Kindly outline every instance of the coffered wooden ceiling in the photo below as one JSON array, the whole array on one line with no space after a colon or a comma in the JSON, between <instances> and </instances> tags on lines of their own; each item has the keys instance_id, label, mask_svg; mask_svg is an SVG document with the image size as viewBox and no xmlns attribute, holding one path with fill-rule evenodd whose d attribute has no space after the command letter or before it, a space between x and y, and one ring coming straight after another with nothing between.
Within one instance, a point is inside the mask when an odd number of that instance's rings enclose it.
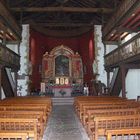
<instances>
[{"instance_id":1,"label":"coffered wooden ceiling","mask_svg":"<svg viewBox=\"0 0 140 140\"><path fill-rule=\"evenodd\" d=\"M105 25L110 17L111 17L123 0L3 0L3 1L12 14L16 19L19 24L30 23L31 27L43 33L49 35L62 37L60 36L75 36L88 31L92 29L94 24L95 25Z\"/></svg>"},{"instance_id":2,"label":"coffered wooden ceiling","mask_svg":"<svg viewBox=\"0 0 140 140\"><path fill-rule=\"evenodd\" d=\"M30 27L46 35L56 37L71 37L80 35L89 31L93 29L94 25L103 25L103 39L107 41L117 41L123 38L127 35L132 32L138 32L140 28L140 15L139 17L140 11L140 1L136 0L130 1L132 0L1 0L0 3L2 2L6 7L11 15L15 18L20 28L22 24L30 24ZM119 12L120 6L125 10L126 9L131 12L126 11L125 16ZM130 3L133 3L133 5L130 9L128 8ZM117 18L115 17L115 13L119 13ZM110 28L109 30L106 28Z\"/></svg>"}]
</instances>

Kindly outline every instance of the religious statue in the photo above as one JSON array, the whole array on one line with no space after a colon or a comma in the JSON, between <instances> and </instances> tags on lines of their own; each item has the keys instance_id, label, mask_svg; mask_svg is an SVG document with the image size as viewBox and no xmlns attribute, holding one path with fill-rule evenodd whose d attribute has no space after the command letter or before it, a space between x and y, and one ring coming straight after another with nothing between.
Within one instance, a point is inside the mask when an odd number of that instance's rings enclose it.
<instances>
[{"instance_id":1,"label":"religious statue","mask_svg":"<svg viewBox=\"0 0 140 140\"><path fill-rule=\"evenodd\" d=\"M94 74L98 74L98 67L97 60L94 60L92 67L93 68L93 72Z\"/></svg>"}]
</instances>

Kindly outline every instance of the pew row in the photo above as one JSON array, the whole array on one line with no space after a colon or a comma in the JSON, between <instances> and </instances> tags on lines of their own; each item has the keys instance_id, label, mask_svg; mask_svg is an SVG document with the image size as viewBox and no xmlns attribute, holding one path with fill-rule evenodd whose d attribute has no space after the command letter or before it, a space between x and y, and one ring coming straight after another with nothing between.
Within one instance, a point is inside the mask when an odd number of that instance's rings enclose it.
<instances>
[{"instance_id":1,"label":"pew row","mask_svg":"<svg viewBox=\"0 0 140 140\"><path fill-rule=\"evenodd\" d=\"M101 136L108 137L114 134L111 134L112 131L117 132L117 130L120 130L125 129L124 133L127 135L129 135L130 134L126 134L130 128L133 129L137 129L139 132L140 128L140 103L133 99L131 100L125 99L118 97L84 97L80 98L76 98L75 103L75 110L87 132L90 138L90 140L99 140L97 139ZM128 126L129 122L129 121L132 126ZM136 124L135 122L137 122L137 126ZM133 118L138 117L135 119ZM128 119L131 118L130 120Z\"/></svg>"},{"instance_id":2,"label":"pew row","mask_svg":"<svg viewBox=\"0 0 140 140\"><path fill-rule=\"evenodd\" d=\"M10 131L6 132L4 131L0 131L0 140L9 140L13 139L22 140L27 140L28 138L28 133L24 132L20 132L19 130L19 132L15 132L11 131L10 133Z\"/></svg>"},{"instance_id":3,"label":"pew row","mask_svg":"<svg viewBox=\"0 0 140 140\"><path fill-rule=\"evenodd\" d=\"M31 138L35 140L41 140L44 132L49 115L51 111L52 105L51 100L50 98L30 97L16 97L14 98L9 98L5 99L2 101L0 101L0 139L24 139ZM20 134L24 135L20 138ZM5 135L2 136L3 132Z\"/></svg>"},{"instance_id":4,"label":"pew row","mask_svg":"<svg viewBox=\"0 0 140 140\"><path fill-rule=\"evenodd\" d=\"M117 116L109 116L95 117L94 116L93 121L88 124L88 131L90 134L90 136L91 140L98 140L99 136L106 136L106 131L112 129L110 130L121 129L130 129L135 128L140 129L140 116L139 114L137 115L129 115L125 116L127 115Z\"/></svg>"},{"instance_id":5,"label":"pew row","mask_svg":"<svg viewBox=\"0 0 140 140\"><path fill-rule=\"evenodd\" d=\"M113 135L115 138L116 139L118 139L118 137L122 137L119 139L124 140L125 139L126 140L126 136L127 136L127 140L132 140L133 137L134 140L138 139L139 140L140 130L140 129L134 128L133 129L129 128L128 129L126 128L127 129L122 129L110 130L106 130L106 132L105 132L107 136L107 140L112 140Z\"/></svg>"}]
</instances>

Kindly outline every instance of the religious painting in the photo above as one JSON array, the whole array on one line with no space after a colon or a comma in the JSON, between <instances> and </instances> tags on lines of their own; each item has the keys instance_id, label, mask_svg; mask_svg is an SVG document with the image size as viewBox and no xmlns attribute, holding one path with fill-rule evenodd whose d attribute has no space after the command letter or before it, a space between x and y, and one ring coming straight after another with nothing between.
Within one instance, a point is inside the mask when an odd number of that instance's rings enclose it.
<instances>
[{"instance_id":1,"label":"religious painting","mask_svg":"<svg viewBox=\"0 0 140 140\"><path fill-rule=\"evenodd\" d=\"M81 58L75 58L77 59L73 59L73 76L76 78L81 78L83 74L81 73L83 73L82 70L83 72L82 63L80 59Z\"/></svg>"},{"instance_id":2,"label":"religious painting","mask_svg":"<svg viewBox=\"0 0 140 140\"><path fill-rule=\"evenodd\" d=\"M76 66L77 76L80 77L81 77L82 73L82 65L81 60L77 60L76 62Z\"/></svg>"},{"instance_id":3,"label":"religious painting","mask_svg":"<svg viewBox=\"0 0 140 140\"><path fill-rule=\"evenodd\" d=\"M69 58L68 57L63 55L60 55L56 57L55 60L55 75L60 76L69 76Z\"/></svg>"}]
</instances>

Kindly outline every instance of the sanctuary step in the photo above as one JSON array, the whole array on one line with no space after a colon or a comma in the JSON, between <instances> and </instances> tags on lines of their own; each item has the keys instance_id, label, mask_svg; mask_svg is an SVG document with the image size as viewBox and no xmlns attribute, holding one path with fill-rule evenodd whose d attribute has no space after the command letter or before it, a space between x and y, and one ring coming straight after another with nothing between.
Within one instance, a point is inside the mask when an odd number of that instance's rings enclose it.
<instances>
[{"instance_id":1,"label":"sanctuary step","mask_svg":"<svg viewBox=\"0 0 140 140\"><path fill-rule=\"evenodd\" d=\"M52 101L53 105L73 105L74 101L74 97L55 97L51 99L53 100Z\"/></svg>"}]
</instances>

